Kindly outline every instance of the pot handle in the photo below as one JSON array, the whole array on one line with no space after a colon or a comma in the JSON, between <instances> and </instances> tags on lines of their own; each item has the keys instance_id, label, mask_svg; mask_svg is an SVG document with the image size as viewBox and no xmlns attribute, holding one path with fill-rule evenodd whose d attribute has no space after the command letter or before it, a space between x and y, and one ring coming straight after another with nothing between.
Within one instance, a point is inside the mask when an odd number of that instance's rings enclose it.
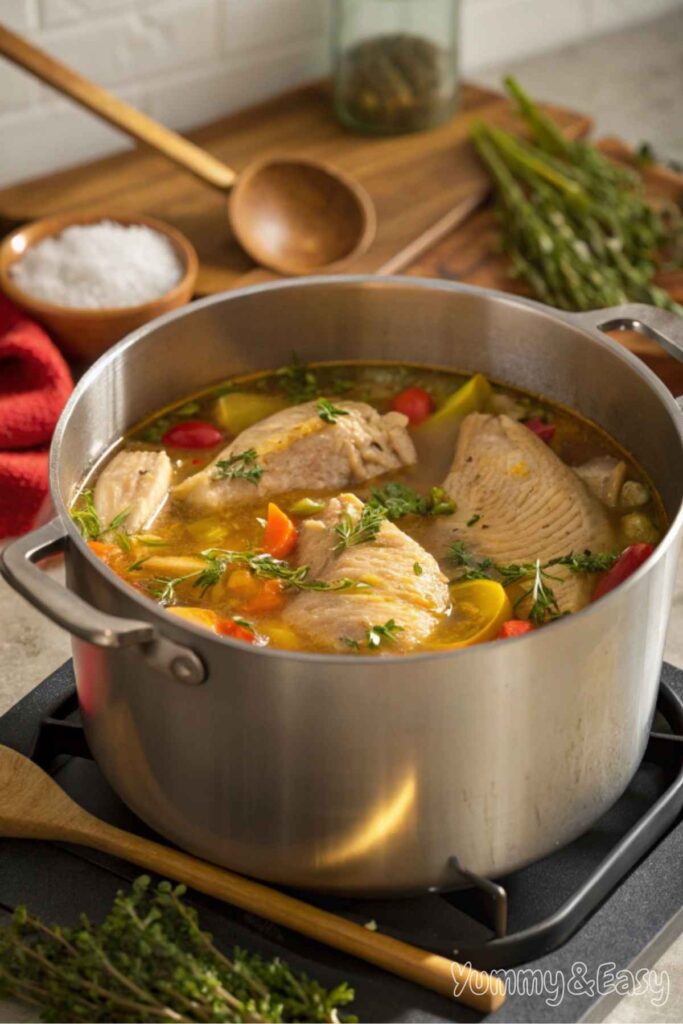
<instances>
[{"instance_id":1,"label":"pot handle","mask_svg":"<svg viewBox=\"0 0 683 1024\"><path fill-rule=\"evenodd\" d=\"M628 304L569 315L573 322L577 322L583 326L604 331L623 329L633 330L653 340L677 360L683 362L683 317L670 311L646 304L629 303Z\"/></svg>"},{"instance_id":2,"label":"pot handle","mask_svg":"<svg viewBox=\"0 0 683 1024\"><path fill-rule=\"evenodd\" d=\"M47 617L76 637L100 647L113 648L139 646L144 657L154 667L160 669L183 683L196 685L204 681L206 673L203 663L195 652L160 635L151 623L121 618L100 611L41 571L35 564L38 560L65 550L67 535L58 517L40 528L10 543L0 554L0 572L13 588Z\"/></svg>"}]
</instances>

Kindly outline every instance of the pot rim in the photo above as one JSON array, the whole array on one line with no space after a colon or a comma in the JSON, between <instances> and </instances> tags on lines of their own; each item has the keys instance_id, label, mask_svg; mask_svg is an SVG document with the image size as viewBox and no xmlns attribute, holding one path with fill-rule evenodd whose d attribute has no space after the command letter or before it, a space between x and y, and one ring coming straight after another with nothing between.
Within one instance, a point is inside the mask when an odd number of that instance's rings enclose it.
<instances>
[{"instance_id":1,"label":"pot rim","mask_svg":"<svg viewBox=\"0 0 683 1024\"><path fill-rule=\"evenodd\" d=\"M71 413L83 394L106 366L119 358L122 353L158 327L225 300L282 289L367 285L381 288L403 287L477 295L509 305L530 309L567 324L580 331L636 371L655 392L674 422L683 448L683 414L674 397L652 370L632 353L597 328L589 326L581 319L584 314L559 310L537 301L498 290L431 278L413 278L397 275L338 274L309 276L257 284L214 294L164 314L136 329L100 356L77 383L58 420L50 447L49 470L50 493L57 514L69 538L93 569L139 608L144 619L152 620L162 633L182 637L197 637L205 644L227 646L242 653L297 662L302 660L330 664L384 664L446 659L473 653L474 647L466 647L448 651L425 651L406 654L356 655L333 654L248 646L227 636L219 636L188 622L170 620L165 610L124 582L91 551L74 522L62 497L58 479L59 448ZM651 556L629 578L599 601L614 604L619 593L638 584L643 577L665 557L683 527L683 497L666 533ZM578 612L557 619L543 628L556 630L572 628L574 622L586 620L593 612L593 604L588 604ZM505 640L507 645L533 642L536 634L532 632Z\"/></svg>"}]
</instances>

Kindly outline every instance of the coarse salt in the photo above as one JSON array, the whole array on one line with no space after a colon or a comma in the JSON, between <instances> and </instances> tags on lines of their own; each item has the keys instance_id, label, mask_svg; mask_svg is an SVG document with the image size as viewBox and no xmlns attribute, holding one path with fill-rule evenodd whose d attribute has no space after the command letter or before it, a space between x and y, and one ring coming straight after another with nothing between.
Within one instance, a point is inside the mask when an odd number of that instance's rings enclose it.
<instances>
[{"instance_id":1,"label":"coarse salt","mask_svg":"<svg viewBox=\"0 0 683 1024\"><path fill-rule=\"evenodd\" d=\"M9 269L16 286L29 295L63 307L96 309L134 306L157 298L171 290L182 277L183 267L172 245L165 236L145 225L125 225L107 220L95 223L68 227L58 235L44 239L28 249L25 255Z\"/></svg>"}]
</instances>

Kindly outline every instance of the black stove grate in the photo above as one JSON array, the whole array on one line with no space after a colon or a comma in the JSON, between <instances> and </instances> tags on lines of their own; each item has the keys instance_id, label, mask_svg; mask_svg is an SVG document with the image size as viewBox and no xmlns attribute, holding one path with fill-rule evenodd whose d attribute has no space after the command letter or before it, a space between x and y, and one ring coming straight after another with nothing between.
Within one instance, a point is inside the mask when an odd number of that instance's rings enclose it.
<instances>
[{"instance_id":1,"label":"black stove grate","mask_svg":"<svg viewBox=\"0 0 683 1024\"><path fill-rule=\"evenodd\" d=\"M505 967L532 962L572 964L578 946L581 958L590 963L590 946L600 934L607 960L630 962L683 905L683 820L683 673L665 666L658 704L658 716L642 763L626 793L586 834L537 863L494 882L469 875L470 889L411 898L366 900L323 897L297 892L299 897L364 924L374 919L381 931L432 951L486 968ZM120 827L153 835L117 798L91 760L80 722L70 666L65 667L0 720L0 741L32 755L86 809ZM353 963L355 974L371 971L304 938L194 893L192 900L217 919L209 925L217 934L227 928L232 940L248 944L277 943L275 951L288 958L306 957L306 968L312 972L329 963ZM97 871L133 879L137 869L98 852L34 843L36 865L66 849L71 857L67 871L72 873L74 856L92 872L93 886ZM0 868L0 905L10 906L24 898L31 861L15 854L18 841L0 841L0 865L11 864L8 877ZM567 1001L553 1010L530 996L506 1003L503 1020L575 1020L579 1009L569 1011ZM612 919L628 890L635 867L651 887L648 903L637 915ZM474 1020L470 1011L452 1007L449 1016L440 1017L430 994L421 993L420 1006L428 1009L429 1019ZM362 1019L428 1019L418 1015L385 1017L389 1004L397 1011L393 998L381 1011L366 1010ZM378 986L393 993L406 983L382 975ZM582 1013L593 1000L579 993L571 998ZM337 977L349 977L348 965Z\"/></svg>"}]
</instances>

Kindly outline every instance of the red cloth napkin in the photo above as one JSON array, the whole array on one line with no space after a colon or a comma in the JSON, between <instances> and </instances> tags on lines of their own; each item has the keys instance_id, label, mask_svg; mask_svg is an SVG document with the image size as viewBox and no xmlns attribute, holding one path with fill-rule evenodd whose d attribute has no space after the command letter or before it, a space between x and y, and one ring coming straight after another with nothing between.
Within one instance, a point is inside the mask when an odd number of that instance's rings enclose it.
<instances>
[{"instance_id":1,"label":"red cloth napkin","mask_svg":"<svg viewBox=\"0 0 683 1024\"><path fill-rule=\"evenodd\" d=\"M0 293L0 537L15 536L28 530L35 524L46 501L48 492L48 445L59 415L73 387L69 371L62 357L42 328L28 318Z\"/></svg>"}]
</instances>

